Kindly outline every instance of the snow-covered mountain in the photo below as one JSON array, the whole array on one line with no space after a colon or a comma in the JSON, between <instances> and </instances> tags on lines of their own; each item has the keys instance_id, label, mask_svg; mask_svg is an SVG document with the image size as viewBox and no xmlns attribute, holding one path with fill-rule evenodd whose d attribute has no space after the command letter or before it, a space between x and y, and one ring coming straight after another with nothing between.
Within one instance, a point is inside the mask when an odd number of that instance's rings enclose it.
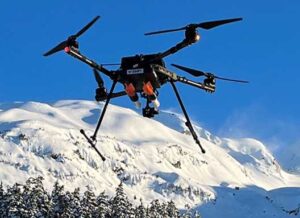
<instances>
[{"instance_id":1,"label":"snow-covered mountain","mask_svg":"<svg viewBox=\"0 0 300 218\"><path fill-rule=\"evenodd\" d=\"M168 200L172 199L181 209L188 207L198 209L203 217L283 217L300 216L300 176L285 172L280 166L264 144L254 139L226 139L215 136L199 126L196 127L200 140L207 152L203 155L185 127L182 116L168 112L162 112L154 120L143 117L134 111L116 106L110 104L98 136L98 147L107 159L104 163L79 132L82 127L88 134L92 134L99 114L103 105L88 101L60 101L50 105L36 102L0 104L0 179L4 185L10 185L16 182L22 183L29 177L43 176L45 185L50 189L57 179L64 184L65 188L73 191L75 187L85 188L89 184L98 194L104 190L109 194L113 194L116 187L123 181L125 191L132 200L138 203L141 197L147 204L154 199Z\"/></svg>"}]
</instances>

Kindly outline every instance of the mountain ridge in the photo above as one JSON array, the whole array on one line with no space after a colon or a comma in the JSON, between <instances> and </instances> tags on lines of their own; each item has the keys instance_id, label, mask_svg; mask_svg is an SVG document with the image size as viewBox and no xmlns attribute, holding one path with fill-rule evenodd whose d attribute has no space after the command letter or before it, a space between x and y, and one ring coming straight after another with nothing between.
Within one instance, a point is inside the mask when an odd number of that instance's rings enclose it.
<instances>
[{"instance_id":1,"label":"mountain ridge","mask_svg":"<svg viewBox=\"0 0 300 218\"><path fill-rule=\"evenodd\" d=\"M110 104L97 138L98 142L97 147L108 158L104 163L89 146L78 130L82 128L91 134L97 121L98 115L103 105L90 101L66 100L50 104L34 102L0 104L0 163L2 171L0 179L6 185L16 182L21 182L30 176L45 176L45 185L50 188L57 179L64 184L66 188L71 190L76 186L80 187L91 186L98 192L105 190L107 194L112 194L116 186L123 180L125 190L132 199L141 197L147 202L156 199L167 200L172 199L179 207L184 208L186 204L199 209L203 213L216 209L216 202L223 202L222 207L229 207L222 200L232 200L232 206L239 205L237 201L231 198L233 193L243 195L247 193L256 198L263 198L281 188L291 188L296 194L300 183L300 177L284 171L276 161L274 157L262 143L254 139L223 139L213 135L203 128L196 126L196 131L207 152L203 155L200 150L186 130L181 116L162 111L155 120L142 117L137 112ZM269 212L276 214L277 208L262 200L268 205ZM297 199L293 208L297 208L298 198L289 192L290 199ZM274 200L281 197L271 195Z\"/></svg>"}]
</instances>

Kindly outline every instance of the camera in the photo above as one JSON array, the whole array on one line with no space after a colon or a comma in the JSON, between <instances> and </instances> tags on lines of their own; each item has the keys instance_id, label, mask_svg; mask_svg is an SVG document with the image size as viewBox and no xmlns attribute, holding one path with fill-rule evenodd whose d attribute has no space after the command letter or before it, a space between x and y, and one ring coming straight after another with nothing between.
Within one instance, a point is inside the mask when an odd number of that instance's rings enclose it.
<instances>
[{"instance_id":1,"label":"camera","mask_svg":"<svg viewBox=\"0 0 300 218\"><path fill-rule=\"evenodd\" d=\"M158 110L154 109L156 108L150 107L144 107L142 113L143 111L143 116L146 117L151 118L155 116L157 113L158 115Z\"/></svg>"}]
</instances>

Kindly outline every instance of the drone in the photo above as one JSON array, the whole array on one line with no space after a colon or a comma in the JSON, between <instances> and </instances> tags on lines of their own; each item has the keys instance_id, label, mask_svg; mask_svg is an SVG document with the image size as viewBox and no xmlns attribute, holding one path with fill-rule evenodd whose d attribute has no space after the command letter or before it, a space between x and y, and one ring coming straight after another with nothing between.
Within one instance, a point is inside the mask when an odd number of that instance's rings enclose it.
<instances>
[{"instance_id":1,"label":"drone","mask_svg":"<svg viewBox=\"0 0 300 218\"><path fill-rule=\"evenodd\" d=\"M80 131L87 141L96 151L104 162L105 158L96 147L97 142L96 138L108 106L111 99L127 95L137 108L142 107L139 98L146 98L146 106L141 110L144 117L152 118L159 113L158 89L166 83L170 83L175 93L177 99L182 110L186 120L185 124L188 128L195 142L200 148L202 153L206 153L200 142L188 115L175 83L179 82L204 90L210 93L215 92L216 84L216 79L242 83L248 83L248 81L231 79L220 77L210 73L175 64L172 64L173 67L186 72L195 77L205 76L203 83L191 80L177 74L167 69L163 59L199 41L200 37L198 30L199 28L207 30L226 24L243 20L240 18L236 18L196 23L190 24L180 28L157 31L153 32L145 33L146 36L151 35L161 34L178 31L185 31L184 39L174 46L162 52L151 54L140 54L121 58L121 62L118 69L112 71L104 67L107 65L117 65L115 64L99 64L81 53L79 49L78 37L87 31L101 16L97 16L85 26L81 30L75 34L70 36L65 40L44 54L44 56L48 56L60 51L64 51L69 55L90 66L93 70L94 76L98 86L95 97L96 101L105 101L105 102L93 135L89 137L82 128ZM103 80L99 72L110 78L113 82L109 91L105 88ZM114 92L117 83L124 85L124 91Z\"/></svg>"}]
</instances>

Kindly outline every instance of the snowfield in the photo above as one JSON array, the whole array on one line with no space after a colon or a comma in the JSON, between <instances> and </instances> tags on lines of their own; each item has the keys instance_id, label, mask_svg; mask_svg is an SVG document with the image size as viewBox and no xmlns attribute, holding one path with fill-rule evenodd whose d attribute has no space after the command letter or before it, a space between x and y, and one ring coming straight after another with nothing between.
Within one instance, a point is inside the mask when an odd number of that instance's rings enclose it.
<instances>
[{"instance_id":1,"label":"snowfield","mask_svg":"<svg viewBox=\"0 0 300 218\"><path fill-rule=\"evenodd\" d=\"M181 115L163 111L154 119L145 118L134 111L110 104L97 138L97 147L107 159L104 163L97 154L89 145L78 130L83 129L92 136L100 111L104 105L89 101L66 100L50 104L35 102L0 104L0 178L4 186L23 182L30 177L44 176L44 185L50 190L56 180L65 185L66 190L73 191L76 186L84 189L88 184L97 193L104 191L112 196L116 188L123 180L125 191L133 202L139 203L141 197L146 204L155 199L166 201L173 200L179 208L184 209L188 206L198 210L203 217L246 217L300 217L300 176L285 172L264 144L259 141L250 138L238 139L220 138L197 126L196 130L201 142L206 150L206 154L202 154L184 125L184 120Z\"/></svg>"}]
</instances>

